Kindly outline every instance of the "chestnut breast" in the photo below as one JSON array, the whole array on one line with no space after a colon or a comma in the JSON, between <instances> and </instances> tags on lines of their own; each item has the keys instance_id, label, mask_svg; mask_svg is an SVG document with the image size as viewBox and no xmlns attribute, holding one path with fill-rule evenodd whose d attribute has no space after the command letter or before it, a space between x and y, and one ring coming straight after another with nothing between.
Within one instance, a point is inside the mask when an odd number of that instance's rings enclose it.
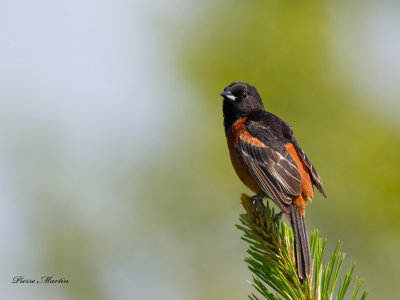
<instances>
[{"instance_id":1,"label":"chestnut breast","mask_svg":"<svg viewBox=\"0 0 400 300\"><path fill-rule=\"evenodd\" d=\"M245 127L244 123L248 118L242 118L234 123L227 132L227 138L229 151L232 164L240 180L254 192L257 194L264 194L264 191L260 188L258 184L253 177L244 163L241 157L237 154L236 149L239 140L239 136L243 140L251 143L261 147L267 147L257 139L251 136Z\"/></svg>"}]
</instances>

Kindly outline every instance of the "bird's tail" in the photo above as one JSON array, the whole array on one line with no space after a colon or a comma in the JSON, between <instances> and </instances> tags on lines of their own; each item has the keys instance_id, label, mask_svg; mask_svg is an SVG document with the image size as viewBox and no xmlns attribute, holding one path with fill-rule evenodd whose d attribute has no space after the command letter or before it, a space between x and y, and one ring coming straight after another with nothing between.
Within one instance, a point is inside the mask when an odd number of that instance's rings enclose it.
<instances>
[{"instance_id":1,"label":"bird's tail","mask_svg":"<svg viewBox=\"0 0 400 300\"><path fill-rule=\"evenodd\" d=\"M299 278L303 280L310 276L311 268L311 260L309 240L305 222L305 217L299 213L294 204L290 204L290 210L291 224L294 234L295 258L297 266L297 270Z\"/></svg>"}]
</instances>

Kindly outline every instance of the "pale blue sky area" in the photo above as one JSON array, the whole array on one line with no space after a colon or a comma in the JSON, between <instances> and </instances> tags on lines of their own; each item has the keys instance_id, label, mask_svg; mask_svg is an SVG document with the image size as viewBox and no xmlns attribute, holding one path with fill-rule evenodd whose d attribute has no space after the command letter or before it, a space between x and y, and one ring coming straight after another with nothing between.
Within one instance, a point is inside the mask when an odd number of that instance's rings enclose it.
<instances>
[{"instance_id":1,"label":"pale blue sky area","mask_svg":"<svg viewBox=\"0 0 400 300\"><path fill-rule=\"evenodd\" d=\"M397 121L400 127L400 34L400 12L400 3L393 1L385 2L366 2L361 5L343 5L331 13L333 35L332 40L332 48L336 52L340 65L348 70L353 80L350 84L355 84L364 95L366 100L370 102L373 109L378 109Z\"/></svg>"}]
</instances>

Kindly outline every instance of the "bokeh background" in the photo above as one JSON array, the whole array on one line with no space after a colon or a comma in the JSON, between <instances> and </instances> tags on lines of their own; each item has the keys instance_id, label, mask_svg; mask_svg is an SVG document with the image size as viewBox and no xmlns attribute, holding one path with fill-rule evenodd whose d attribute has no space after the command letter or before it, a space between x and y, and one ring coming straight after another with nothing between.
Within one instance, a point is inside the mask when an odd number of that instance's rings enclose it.
<instances>
[{"instance_id":1,"label":"bokeh background","mask_svg":"<svg viewBox=\"0 0 400 300\"><path fill-rule=\"evenodd\" d=\"M239 198L241 192L250 192L239 182L230 164L222 124L222 100L219 94L232 81L246 81L257 87L268 110L280 116L291 124L300 143L322 176L328 200L317 195L307 211L308 229L318 228L321 235L327 237L329 252L340 238L343 242L348 261L357 260L356 274L366 278L365 286L370 292L370 299L399 299L400 265L400 174L400 6L398 2L340 1L186 1L180 0L118 1L18 1L4 0L0 5L0 200L1 261L0 266L0 299L245 299L253 290L247 281L252 277L244 261L247 246L240 238L241 234L234 226L243 210ZM32 279L47 275L67 278L70 283L47 285L11 284L12 278L18 274Z\"/></svg>"}]
</instances>

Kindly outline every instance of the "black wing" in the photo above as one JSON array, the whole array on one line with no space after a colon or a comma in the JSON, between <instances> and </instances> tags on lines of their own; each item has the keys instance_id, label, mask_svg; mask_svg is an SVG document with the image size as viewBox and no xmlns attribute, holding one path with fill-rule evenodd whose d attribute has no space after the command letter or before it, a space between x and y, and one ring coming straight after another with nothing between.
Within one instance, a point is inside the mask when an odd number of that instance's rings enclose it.
<instances>
[{"instance_id":1,"label":"black wing","mask_svg":"<svg viewBox=\"0 0 400 300\"><path fill-rule=\"evenodd\" d=\"M326 199L326 195L322 187L322 181L317 171L297 142L290 125L278 117L266 111L255 111L245 124L246 127L251 135L259 139L263 143L280 150L279 151L283 151L284 145L291 142L295 147L300 158L304 163L308 169L313 183Z\"/></svg>"},{"instance_id":2,"label":"black wing","mask_svg":"<svg viewBox=\"0 0 400 300\"><path fill-rule=\"evenodd\" d=\"M257 146L248 141L239 138L236 150L243 160L253 177L265 193L279 204L282 208L291 203L294 196L301 195L301 175L295 161L284 146L280 152L270 147L263 147Z\"/></svg>"}]
</instances>

